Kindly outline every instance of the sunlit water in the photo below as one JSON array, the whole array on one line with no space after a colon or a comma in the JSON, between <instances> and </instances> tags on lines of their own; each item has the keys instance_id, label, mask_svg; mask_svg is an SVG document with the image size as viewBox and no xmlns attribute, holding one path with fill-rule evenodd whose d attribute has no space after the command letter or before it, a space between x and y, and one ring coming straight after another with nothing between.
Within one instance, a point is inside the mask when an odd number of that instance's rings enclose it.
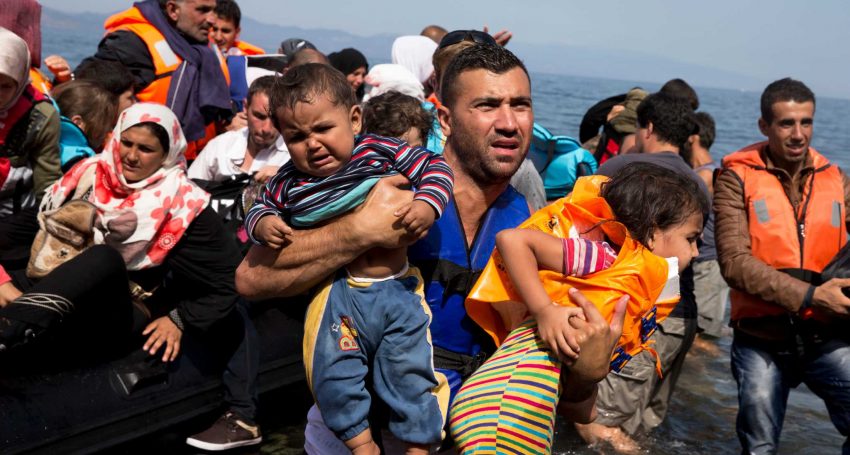
<instances>
[{"instance_id":1,"label":"sunlit water","mask_svg":"<svg viewBox=\"0 0 850 455\"><path fill-rule=\"evenodd\" d=\"M729 359L730 340L728 336L719 341L720 353L717 358L692 352L687 359L667 419L660 428L639 439L646 452L655 454L734 453L740 450L734 430L734 424L737 405L736 386L730 372ZM659 88L660 84L596 79L557 75L533 74L533 95L536 120L556 134L563 134L577 137L579 124L585 111L596 102L639 85L651 91ZM701 109L711 114L717 122L717 138L711 154L717 159L746 145L763 139L755 125L759 116L759 93L697 87L701 103ZM830 422L823 402L802 386L791 393L781 443L782 453L838 453L842 440ZM818 99L813 145L830 159L846 169L850 163L850 156L846 151L850 138L847 121L850 117L850 100ZM261 449L263 453L297 452L303 441L298 416L287 416L285 424L275 417L267 419L265 429L266 446ZM44 31L44 55L60 52L74 64L93 51L98 37L61 36ZM570 429L559 423L555 453L588 454L597 452L580 444ZM175 440L173 449L182 451L182 440ZM304 412L303 405L290 412ZM264 409L267 415L275 411ZM307 389L296 388L305 394Z\"/></svg>"}]
</instances>

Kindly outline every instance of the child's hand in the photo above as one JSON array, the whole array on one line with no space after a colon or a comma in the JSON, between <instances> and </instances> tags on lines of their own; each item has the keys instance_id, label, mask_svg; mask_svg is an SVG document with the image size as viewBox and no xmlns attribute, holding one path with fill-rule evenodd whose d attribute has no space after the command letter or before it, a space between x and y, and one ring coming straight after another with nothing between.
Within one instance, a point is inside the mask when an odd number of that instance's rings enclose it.
<instances>
[{"instance_id":1,"label":"child's hand","mask_svg":"<svg viewBox=\"0 0 850 455\"><path fill-rule=\"evenodd\" d=\"M538 325L538 331L540 338L544 341L554 354L563 360L571 362L578 358L580 349L579 344L576 338L577 330L569 322L570 317L577 317L585 321L585 316L583 310L577 307L569 307L552 304L541 309L538 313L533 315Z\"/></svg>"},{"instance_id":2,"label":"child's hand","mask_svg":"<svg viewBox=\"0 0 850 455\"><path fill-rule=\"evenodd\" d=\"M292 230L279 216L268 215L261 218L256 225L253 233L254 237L272 248L279 249L283 247L287 242L287 236L292 235Z\"/></svg>"},{"instance_id":3,"label":"child's hand","mask_svg":"<svg viewBox=\"0 0 850 455\"><path fill-rule=\"evenodd\" d=\"M410 204L405 206L396 211L395 215L402 218L401 221L405 227L415 238L420 239L425 236L437 217L434 208L429 204L420 200L415 200Z\"/></svg>"}]
</instances>

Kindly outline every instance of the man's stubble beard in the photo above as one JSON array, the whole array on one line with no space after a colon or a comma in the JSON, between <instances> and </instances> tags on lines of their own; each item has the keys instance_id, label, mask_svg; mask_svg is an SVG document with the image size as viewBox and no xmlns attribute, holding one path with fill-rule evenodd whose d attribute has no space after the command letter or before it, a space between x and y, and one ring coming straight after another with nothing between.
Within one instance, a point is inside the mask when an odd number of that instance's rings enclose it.
<instances>
[{"instance_id":1,"label":"man's stubble beard","mask_svg":"<svg viewBox=\"0 0 850 455\"><path fill-rule=\"evenodd\" d=\"M453 125L451 135L448 141L464 173L481 186L499 185L508 183L523 162L519 160L511 170L504 170L500 168L498 161L488 155L487 138L479 142L471 135L466 133L463 129Z\"/></svg>"}]
</instances>

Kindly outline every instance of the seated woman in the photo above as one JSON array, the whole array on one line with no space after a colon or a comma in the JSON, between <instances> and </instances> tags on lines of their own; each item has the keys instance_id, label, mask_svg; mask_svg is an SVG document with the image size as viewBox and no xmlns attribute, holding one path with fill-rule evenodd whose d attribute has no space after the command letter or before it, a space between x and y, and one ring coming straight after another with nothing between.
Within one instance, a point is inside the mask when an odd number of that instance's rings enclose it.
<instances>
[{"instance_id":1,"label":"seated woman","mask_svg":"<svg viewBox=\"0 0 850 455\"><path fill-rule=\"evenodd\" d=\"M183 329L207 330L234 310L237 299L233 275L241 257L226 237L221 222L208 206L209 196L186 177L183 152L187 144L176 116L162 105L137 104L123 112L104 152L81 161L48 191L40 208L39 223L46 228L39 233L27 271L14 271L0 278L0 352L41 341L44 334L62 332L74 327L74 343L86 332L75 327L94 327L101 346L115 344L139 332L148 337L143 346L151 355L161 351L163 361L173 361L179 353ZM70 213L69 206L90 206L87 226L81 226L79 213ZM94 244L63 263L62 259L73 255L74 245L84 245L87 240Z\"/></svg>"},{"instance_id":2,"label":"seated woman","mask_svg":"<svg viewBox=\"0 0 850 455\"><path fill-rule=\"evenodd\" d=\"M45 188L61 176L58 149L60 129L59 115L46 97L29 83L30 55L26 42L18 36L4 28L0 27L0 128L0 265L18 267L25 264L33 232L38 228L36 220L37 205Z\"/></svg>"},{"instance_id":3,"label":"seated woman","mask_svg":"<svg viewBox=\"0 0 850 455\"><path fill-rule=\"evenodd\" d=\"M109 133L114 127L117 120L118 110L118 100L116 96L100 86L90 81L75 80L57 86L52 90L52 95L60 111L61 117L61 131L59 144L60 150L61 168L63 172L67 172L79 161L94 155L103 149Z\"/></svg>"}]
</instances>

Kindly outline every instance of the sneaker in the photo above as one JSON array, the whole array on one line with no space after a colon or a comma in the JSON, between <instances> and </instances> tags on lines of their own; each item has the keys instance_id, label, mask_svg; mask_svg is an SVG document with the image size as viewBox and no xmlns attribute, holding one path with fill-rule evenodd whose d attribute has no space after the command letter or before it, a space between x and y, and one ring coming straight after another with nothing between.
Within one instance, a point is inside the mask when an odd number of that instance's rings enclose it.
<instances>
[{"instance_id":1,"label":"sneaker","mask_svg":"<svg viewBox=\"0 0 850 455\"><path fill-rule=\"evenodd\" d=\"M201 449L211 451L221 451L239 447L258 444L263 440L258 426L248 424L232 412L228 411L217 420L206 430L187 438L186 443L191 446Z\"/></svg>"}]
</instances>

